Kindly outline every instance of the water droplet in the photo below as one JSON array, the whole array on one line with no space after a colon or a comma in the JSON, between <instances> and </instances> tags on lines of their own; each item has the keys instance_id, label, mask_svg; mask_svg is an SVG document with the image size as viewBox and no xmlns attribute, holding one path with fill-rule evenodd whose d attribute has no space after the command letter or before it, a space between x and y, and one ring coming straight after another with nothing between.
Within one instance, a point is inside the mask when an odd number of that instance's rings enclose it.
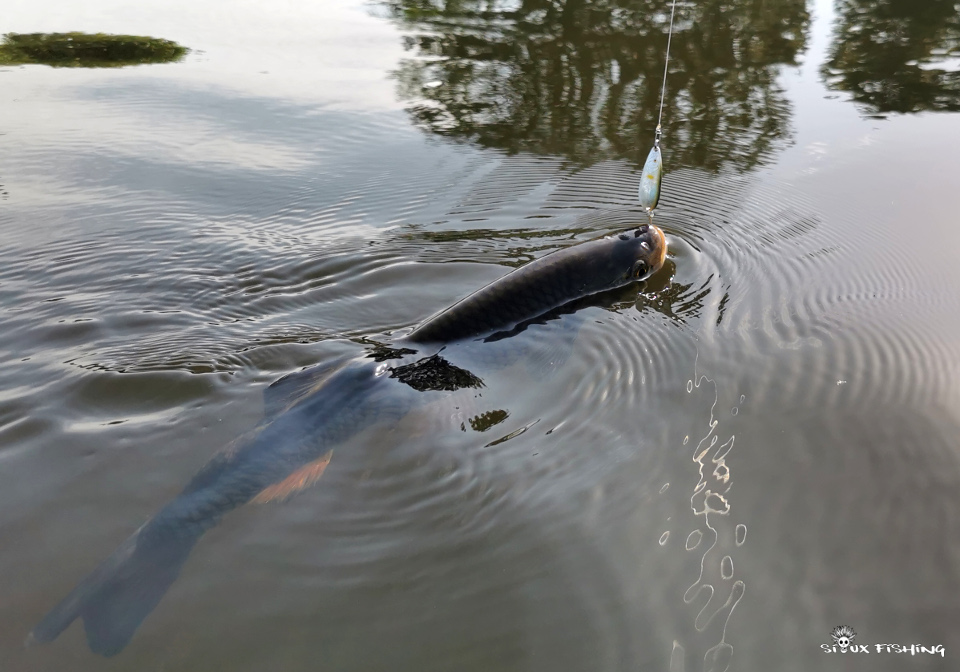
<instances>
[{"instance_id":1,"label":"water droplet","mask_svg":"<svg viewBox=\"0 0 960 672\"><path fill-rule=\"evenodd\" d=\"M671 655L669 672L685 672L685 651L683 646L678 641L674 640Z\"/></svg>"},{"instance_id":2,"label":"water droplet","mask_svg":"<svg viewBox=\"0 0 960 672\"><path fill-rule=\"evenodd\" d=\"M736 527L736 544L738 547L743 545L745 541L747 530L746 526L743 524L738 524Z\"/></svg>"},{"instance_id":3,"label":"water droplet","mask_svg":"<svg viewBox=\"0 0 960 672\"><path fill-rule=\"evenodd\" d=\"M661 536L659 540L659 545L663 547L666 543L669 537L670 533L669 531L665 531Z\"/></svg>"},{"instance_id":4,"label":"water droplet","mask_svg":"<svg viewBox=\"0 0 960 672\"><path fill-rule=\"evenodd\" d=\"M733 647L725 641L722 641L707 651L704 657L704 672L728 672L731 660L733 656Z\"/></svg>"},{"instance_id":5,"label":"water droplet","mask_svg":"<svg viewBox=\"0 0 960 672\"><path fill-rule=\"evenodd\" d=\"M716 513L721 515L725 515L729 512L730 506L729 502L719 493L707 491L704 502L705 512Z\"/></svg>"},{"instance_id":6,"label":"water droplet","mask_svg":"<svg viewBox=\"0 0 960 672\"><path fill-rule=\"evenodd\" d=\"M693 389L693 382L692 380L688 380L686 387L688 393L691 393Z\"/></svg>"},{"instance_id":7,"label":"water droplet","mask_svg":"<svg viewBox=\"0 0 960 672\"><path fill-rule=\"evenodd\" d=\"M685 436L683 441L683 445L687 445L689 440L689 435L688 435L686 436Z\"/></svg>"},{"instance_id":8,"label":"water droplet","mask_svg":"<svg viewBox=\"0 0 960 672\"><path fill-rule=\"evenodd\" d=\"M726 580L732 578L734 570L732 557L728 555L721 560L721 567L720 569L722 578Z\"/></svg>"},{"instance_id":9,"label":"water droplet","mask_svg":"<svg viewBox=\"0 0 960 672\"><path fill-rule=\"evenodd\" d=\"M745 395L741 395L740 398L740 403L742 404L745 400Z\"/></svg>"},{"instance_id":10,"label":"water droplet","mask_svg":"<svg viewBox=\"0 0 960 672\"><path fill-rule=\"evenodd\" d=\"M736 416L738 413L738 407L733 407L732 410L732 415Z\"/></svg>"},{"instance_id":11,"label":"water droplet","mask_svg":"<svg viewBox=\"0 0 960 672\"><path fill-rule=\"evenodd\" d=\"M717 480L726 483L728 482L730 477L730 473L729 469L725 463L720 463L714 470L713 475Z\"/></svg>"},{"instance_id":12,"label":"water droplet","mask_svg":"<svg viewBox=\"0 0 960 672\"><path fill-rule=\"evenodd\" d=\"M702 537L702 532L699 530L694 530L688 535L685 546L688 551L692 550L698 547L701 541Z\"/></svg>"},{"instance_id":13,"label":"water droplet","mask_svg":"<svg viewBox=\"0 0 960 672\"><path fill-rule=\"evenodd\" d=\"M660 494L664 493L669 487L669 482L668 482L664 484L660 490Z\"/></svg>"}]
</instances>

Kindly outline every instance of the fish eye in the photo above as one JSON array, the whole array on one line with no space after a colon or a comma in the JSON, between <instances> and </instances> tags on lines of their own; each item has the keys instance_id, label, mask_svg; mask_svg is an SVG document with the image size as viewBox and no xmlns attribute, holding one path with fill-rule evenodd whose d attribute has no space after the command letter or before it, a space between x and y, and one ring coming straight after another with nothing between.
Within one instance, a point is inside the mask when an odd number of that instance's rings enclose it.
<instances>
[{"instance_id":1,"label":"fish eye","mask_svg":"<svg viewBox=\"0 0 960 672\"><path fill-rule=\"evenodd\" d=\"M634 277L639 278L646 274L648 270L648 266L643 260L638 260L634 266Z\"/></svg>"}]
</instances>

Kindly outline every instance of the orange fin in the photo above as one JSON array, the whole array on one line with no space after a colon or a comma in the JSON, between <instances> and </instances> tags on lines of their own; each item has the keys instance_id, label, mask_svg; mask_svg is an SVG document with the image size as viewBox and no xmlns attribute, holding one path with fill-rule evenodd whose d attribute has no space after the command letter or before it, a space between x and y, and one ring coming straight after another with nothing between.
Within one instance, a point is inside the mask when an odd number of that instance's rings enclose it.
<instances>
[{"instance_id":1,"label":"orange fin","mask_svg":"<svg viewBox=\"0 0 960 672\"><path fill-rule=\"evenodd\" d=\"M281 481L266 488L253 499L253 503L265 503L273 501L286 499L293 494L315 483L322 475L331 459L333 451L331 450L317 460L306 465L295 471Z\"/></svg>"}]
</instances>

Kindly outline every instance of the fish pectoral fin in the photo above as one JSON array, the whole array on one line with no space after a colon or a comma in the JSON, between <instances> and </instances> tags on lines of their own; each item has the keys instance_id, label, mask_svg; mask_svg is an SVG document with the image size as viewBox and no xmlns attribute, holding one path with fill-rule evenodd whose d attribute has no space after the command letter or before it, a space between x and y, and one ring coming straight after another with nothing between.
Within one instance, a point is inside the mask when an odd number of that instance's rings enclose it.
<instances>
[{"instance_id":1,"label":"fish pectoral fin","mask_svg":"<svg viewBox=\"0 0 960 672\"><path fill-rule=\"evenodd\" d=\"M320 458L301 467L282 480L264 489L253 499L253 503L265 503L285 499L297 492L308 487L314 483L321 477L332 457L332 449Z\"/></svg>"}]
</instances>

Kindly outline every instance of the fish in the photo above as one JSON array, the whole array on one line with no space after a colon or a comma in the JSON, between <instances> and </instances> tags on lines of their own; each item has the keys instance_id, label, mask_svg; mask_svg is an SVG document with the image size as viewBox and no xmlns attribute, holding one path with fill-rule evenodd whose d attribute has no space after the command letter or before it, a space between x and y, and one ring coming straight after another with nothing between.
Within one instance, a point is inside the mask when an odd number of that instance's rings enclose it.
<instances>
[{"instance_id":1,"label":"fish","mask_svg":"<svg viewBox=\"0 0 960 672\"><path fill-rule=\"evenodd\" d=\"M640 203L649 214L657 207L659 201L663 169L662 157L658 142L650 151L642 170L638 191Z\"/></svg>"},{"instance_id":2,"label":"fish","mask_svg":"<svg viewBox=\"0 0 960 672\"><path fill-rule=\"evenodd\" d=\"M480 344L508 337L528 323L583 298L647 279L664 265L668 242L659 227L645 224L635 229L561 249L520 267L429 318L406 334L362 357L327 363L285 376L269 386L264 395L264 417L257 425L214 455L187 484L182 492L139 528L40 621L27 637L27 644L52 642L79 617L83 621L90 651L108 657L121 653L173 583L197 542L229 512L245 504L282 501L319 480L332 459L337 446L375 422L400 419L424 393L436 394L483 385L477 376L443 358L444 348L457 343Z\"/></svg>"}]
</instances>

